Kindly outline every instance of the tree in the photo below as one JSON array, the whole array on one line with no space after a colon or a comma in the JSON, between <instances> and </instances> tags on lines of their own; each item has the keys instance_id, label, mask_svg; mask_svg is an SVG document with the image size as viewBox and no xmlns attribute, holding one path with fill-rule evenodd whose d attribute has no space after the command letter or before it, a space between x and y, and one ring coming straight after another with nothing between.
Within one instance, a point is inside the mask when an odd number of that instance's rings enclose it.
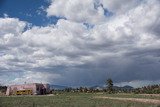
<instances>
[{"instance_id":1,"label":"tree","mask_svg":"<svg viewBox=\"0 0 160 107\"><path fill-rule=\"evenodd\" d=\"M113 93L113 82L111 78L109 78L106 82L107 87L108 85L107 89L109 93Z\"/></svg>"},{"instance_id":2,"label":"tree","mask_svg":"<svg viewBox=\"0 0 160 107\"><path fill-rule=\"evenodd\" d=\"M0 85L0 92L5 93L7 89L7 86L4 86Z\"/></svg>"}]
</instances>

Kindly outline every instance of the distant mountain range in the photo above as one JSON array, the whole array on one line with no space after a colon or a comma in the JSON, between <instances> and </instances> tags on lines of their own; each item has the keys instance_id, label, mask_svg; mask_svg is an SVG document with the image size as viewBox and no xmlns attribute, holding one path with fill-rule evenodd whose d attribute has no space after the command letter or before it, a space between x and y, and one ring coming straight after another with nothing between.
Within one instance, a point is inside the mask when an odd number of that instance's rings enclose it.
<instances>
[{"instance_id":1,"label":"distant mountain range","mask_svg":"<svg viewBox=\"0 0 160 107\"><path fill-rule=\"evenodd\" d=\"M58 90L62 90L66 88L70 88L66 86L56 85L50 85L50 89Z\"/></svg>"},{"instance_id":2,"label":"distant mountain range","mask_svg":"<svg viewBox=\"0 0 160 107\"><path fill-rule=\"evenodd\" d=\"M119 90L129 90L134 89L134 88L128 85L121 87L115 86L112 88Z\"/></svg>"},{"instance_id":3,"label":"distant mountain range","mask_svg":"<svg viewBox=\"0 0 160 107\"><path fill-rule=\"evenodd\" d=\"M135 88L132 87L127 85L122 87L117 86L113 86L114 89L119 90L130 90ZM93 86L89 88L96 89L106 89L106 86Z\"/></svg>"},{"instance_id":4,"label":"distant mountain range","mask_svg":"<svg viewBox=\"0 0 160 107\"><path fill-rule=\"evenodd\" d=\"M62 90L67 88L71 88L67 86L62 86L62 85L50 85L50 89L55 89L55 90ZM116 90L130 90L135 88L132 87L128 85L122 87L119 87L119 86L113 86L114 89L116 89ZM92 86L87 88L92 88L92 89L100 89L101 90L107 88L104 85L102 86L102 85L95 85L95 86ZM71 87L72 88L72 87Z\"/></svg>"}]
</instances>

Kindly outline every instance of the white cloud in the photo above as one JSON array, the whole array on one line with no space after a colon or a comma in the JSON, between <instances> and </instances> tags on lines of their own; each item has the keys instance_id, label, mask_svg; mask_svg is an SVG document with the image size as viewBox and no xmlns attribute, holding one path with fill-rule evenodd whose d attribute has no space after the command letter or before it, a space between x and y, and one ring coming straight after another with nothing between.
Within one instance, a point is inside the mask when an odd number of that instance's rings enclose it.
<instances>
[{"instance_id":1,"label":"white cloud","mask_svg":"<svg viewBox=\"0 0 160 107\"><path fill-rule=\"evenodd\" d=\"M105 8L106 8L110 11L117 14L123 14L127 12L127 11L132 9L136 7L139 3L141 3L142 0L101 0L104 7Z\"/></svg>"},{"instance_id":2,"label":"white cloud","mask_svg":"<svg viewBox=\"0 0 160 107\"><path fill-rule=\"evenodd\" d=\"M14 34L15 36L19 34L19 33L23 33L21 32L23 31L25 26L26 26L26 23L22 21L19 21L19 19L13 18L0 18L0 30L1 28L0 32L0 36L10 33L10 34Z\"/></svg>"},{"instance_id":3,"label":"white cloud","mask_svg":"<svg viewBox=\"0 0 160 107\"><path fill-rule=\"evenodd\" d=\"M133 1L129 2L124 0L122 1L130 6L122 7L122 3L118 1L106 2L107 6L104 2L103 5L111 11L117 13L115 16L107 20L103 13L104 9L102 9L103 6L99 5L98 9L94 9L94 3L100 4L94 0L87 0L85 3L78 0L70 1L72 0L53 0L47 11L49 16L54 15L64 17L68 19L59 19L56 25L51 25L43 27L34 26L31 28L24 31L24 29L27 25L27 23L14 18L0 18L0 42L0 74L2 74L2 78L4 78L5 72L9 72L22 73L22 78L16 75L13 82L17 82L25 78L24 81L36 81L40 82L41 78L43 78L43 82L50 82L54 81L69 84L74 81L78 81L80 85L86 79L86 84L90 82L97 83L96 81L101 82L107 77L104 76L112 77L118 81L129 81L141 79L159 79L158 74L159 62L159 49L160 43L159 34L154 26L159 26L160 24L159 18L160 14L160 4L158 0L148 1L138 4ZM85 22L95 24L95 27L88 29L83 23ZM151 67L155 69L153 75ZM117 4L120 10L115 9ZM46 73L47 77L43 77ZM71 79L67 81L68 77ZM108 4L111 4L109 8ZM14 79L6 81L8 82Z\"/></svg>"},{"instance_id":4,"label":"white cloud","mask_svg":"<svg viewBox=\"0 0 160 107\"><path fill-rule=\"evenodd\" d=\"M11 84L18 83L16 84L29 83L48 83L51 81L49 80L54 80L61 77L59 74L53 74L45 72L38 72L30 71L26 71L24 75L14 79L14 80L7 84Z\"/></svg>"},{"instance_id":5,"label":"white cloud","mask_svg":"<svg viewBox=\"0 0 160 107\"><path fill-rule=\"evenodd\" d=\"M94 7L96 3L96 1L94 0L87 0L84 2L83 2L79 0L52 0L52 2L48 9L47 8L47 12L48 16L53 16L64 17L68 19L69 20L71 20L77 22L81 22L94 24L104 22L102 21L106 21L105 20L104 10L102 6L98 4L96 4L100 6L96 8Z\"/></svg>"},{"instance_id":6,"label":"white cloud","mask_svg":"<svg viewBox=\"0 0 160 107\"><path fill-rule=\"evenodd\" d=\"M6 18L10 16L9 15L5 13L2 15Z\"/></svg>"}]
</instances>

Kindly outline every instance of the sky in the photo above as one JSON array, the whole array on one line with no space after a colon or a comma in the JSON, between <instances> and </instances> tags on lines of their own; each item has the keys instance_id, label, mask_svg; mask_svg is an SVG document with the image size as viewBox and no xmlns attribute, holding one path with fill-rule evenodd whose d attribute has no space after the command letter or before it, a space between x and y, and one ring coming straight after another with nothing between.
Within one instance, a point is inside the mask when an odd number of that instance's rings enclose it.
<instances>
[{"instance_id":1,"label":"sky","mask_svg":"<svg viewBox=\"0 0 160 107\"><path fill-rule=\"evenodd\" d=\"M55 84L69 86L82 86L105 85L106 79L111 78L115 84L120 86L129 85L136 87L152 84L160 84L160 0L86 0L82 2L82 0L6 0L0 0L0 84L4 85L30 83L34 82Z\"/></svg>"}]
</instances>

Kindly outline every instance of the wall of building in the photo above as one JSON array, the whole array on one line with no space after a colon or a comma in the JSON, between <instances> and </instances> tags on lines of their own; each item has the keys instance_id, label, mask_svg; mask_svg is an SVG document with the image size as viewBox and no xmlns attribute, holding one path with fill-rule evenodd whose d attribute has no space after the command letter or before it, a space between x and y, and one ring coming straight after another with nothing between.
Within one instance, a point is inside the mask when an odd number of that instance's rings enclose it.
<instances>
[{"instance_id":1,"label":"wall of building","mask_svg":"<svg viewBox=\"0 0 160 107\"><path fill-rule=\"evenodd\" d=\"M13 95L17 92L15 91L24 90L32 90L32 94L34 95L39 94L45 94L49 92L49 84L43 84L35 83L31 83L33 84L28 84L16 85L12 85L7 87L6 95Z\"/></svg>"}]
</instances>

